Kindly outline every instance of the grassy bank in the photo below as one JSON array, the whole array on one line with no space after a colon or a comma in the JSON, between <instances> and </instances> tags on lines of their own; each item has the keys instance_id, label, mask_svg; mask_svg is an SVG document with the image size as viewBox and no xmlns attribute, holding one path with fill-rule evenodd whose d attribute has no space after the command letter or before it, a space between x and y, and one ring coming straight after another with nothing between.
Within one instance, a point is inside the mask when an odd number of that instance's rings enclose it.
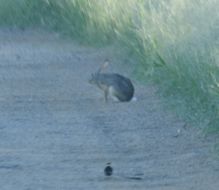
<instances>
[{"instance_id":1,"label":"grassy bank","mask_svg":"<svg viewBox=\"0 0 219 190\"><path fill-rule=\"evenodd\" d=\"M79 41L88 43L92 45L106 45L112 42L127 52L134 61L138 75L146 81L150 80L158 85L160 89L160 94L167 100L167 104L181 116L203 127L208 131L215 132L219 132L219 25L219 16L218 12L219 2L216 0L204 1L206 0L164 0L160 1L152 0L122 0L118 1L110 0L44 0L0 0L0 26L32 27L42 27L59 32L72 37Z\"/></svg>"}]
</instances>

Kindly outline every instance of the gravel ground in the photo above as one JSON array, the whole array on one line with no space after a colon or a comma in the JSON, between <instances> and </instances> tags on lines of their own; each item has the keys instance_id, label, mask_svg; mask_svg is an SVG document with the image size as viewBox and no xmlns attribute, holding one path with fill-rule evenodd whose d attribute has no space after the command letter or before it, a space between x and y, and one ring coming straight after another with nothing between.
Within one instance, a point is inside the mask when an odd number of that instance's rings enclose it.
<instances>
[{"instance_id":1,"label":"gravel ground","mask_svg":"<svg viewBox=\"0 0 219 190\"><path fill-rule=\"evenodd\" d=\"M85 190L128 190L139 189L146 190L219 190L219 163L214 157L212 150L214 139L203 138L199 131L189 127L185 127L185 123L163 109L153 86L144 86L134 81L136 92L137 101L126 103L118 103L111 101L106 104L100 91L95 87L88 84L89 75L96 70L105 58L111 58L110 48L100 49L87 48L59 38L57 34L50 34L43 31L24 31L0 29L0 145L0 182L1 190ZM108 178L103 175L103 171L107 162L111 162L114 169L114 175ZM112 64L109 69L126 75L129 75ZM141 180L130 179L141 174Z\"/></svg>"}]
</instances>

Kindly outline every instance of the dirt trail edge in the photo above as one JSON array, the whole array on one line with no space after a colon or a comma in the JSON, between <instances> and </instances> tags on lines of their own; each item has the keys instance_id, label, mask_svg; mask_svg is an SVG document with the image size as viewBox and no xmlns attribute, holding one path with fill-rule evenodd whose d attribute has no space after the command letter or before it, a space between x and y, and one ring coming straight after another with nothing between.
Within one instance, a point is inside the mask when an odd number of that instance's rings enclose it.
<instances>
[{"instance_id":1,"label":"dirt trail edge","mask_svg":"<svg viewBox=\"0 0 219 190\"><path fill-rule=\"evenodd\" d=\"M184 123L162 109L153 87L145 87L135 82L137 102L121 103L110 102L105 105L101 91L87 83L90 76L98 67L102 60L110 57L107 49L95 49L79 46L61 39L56 35L40 31L21 31L0 29L0 84L1 88L0 95L0 184L1 190L86 190L131 190L135 189L152 190L219 190L219 162L213 158L211 151L212 141L202 138L196 130L189 128L184 129ZM114 169L114 175L110 178L104 177L103 170L107 162L111 162ZM108 69L119 73L119 69L114 65ZM140 175L142 180L135 180ZM120 70L122 74L128 75Z\"/></svg>"}]
</instances>

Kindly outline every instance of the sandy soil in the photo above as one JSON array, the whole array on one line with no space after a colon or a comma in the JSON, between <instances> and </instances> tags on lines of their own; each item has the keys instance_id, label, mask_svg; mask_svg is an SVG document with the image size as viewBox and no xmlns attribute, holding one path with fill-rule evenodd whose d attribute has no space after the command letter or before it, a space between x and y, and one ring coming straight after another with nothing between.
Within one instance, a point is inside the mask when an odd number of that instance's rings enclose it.
<instances>
[{"instance_id":1,"label":"sandy soil","mask_svg":"<svg viewBox=\"0 0 219 190\"><path fill-rule=\"evenodd\" d=\"M112 55L108 49L95 49L83 47L61 39L57 35L39 31L23 31L0 29L0 36L0 172L0 182L1 190L93 190L131 190L135 189L150 190L219 190L219 163L212 152L214 141L203 137L198 130L189 127L185 127L185 123L163 109L158 98L155 93L155 88L151 86L143 86L134 81L136 92L137 101L128 103L116 103L112 101L105 105L101 92L87 82L92 72L96 71L102 61ZM107 162L111 162L114 169L114 175L110 178L104 177L103 170ZM112 64L109 70L130 76ZM142 180L129 179L141 174Z\"/></svg>"}]
</instances>

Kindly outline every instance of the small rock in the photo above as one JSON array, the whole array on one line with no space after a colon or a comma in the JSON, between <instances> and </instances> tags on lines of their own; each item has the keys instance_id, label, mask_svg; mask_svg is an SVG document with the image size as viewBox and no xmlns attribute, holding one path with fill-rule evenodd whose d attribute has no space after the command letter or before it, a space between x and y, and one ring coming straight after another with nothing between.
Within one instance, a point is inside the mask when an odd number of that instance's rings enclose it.
<instances>
[{"instance_id":1,"label":"small rock","mask_svg":"<svg viewBox=\"0 0 219 190\"><path fill-rule=\"evenodd\" d=\"M110 164L112 163L107 163L107 165L104 170L104 174L107 176L111 176L113 173L113 169Z\"/></svg>"}]
</instances>

